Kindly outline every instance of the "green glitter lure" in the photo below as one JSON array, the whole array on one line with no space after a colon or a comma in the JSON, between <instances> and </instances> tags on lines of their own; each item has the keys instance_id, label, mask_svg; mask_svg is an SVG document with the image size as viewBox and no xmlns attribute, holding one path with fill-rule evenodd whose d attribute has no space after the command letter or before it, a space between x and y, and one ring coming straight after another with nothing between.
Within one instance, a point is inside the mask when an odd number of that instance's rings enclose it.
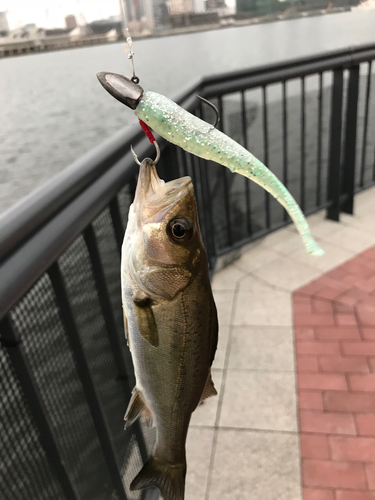
<instances>
[{"instance_id":1,"label":"green glitter lure","mask_svg":"<svg viewBox=\"0 0 375 500\"><path fill-rule=\"evenodd\" d=\"M166 140L201 158L214 161L228 168L233 172L243 175L258 184L271 194L288 212L302 238L308 253L319 256L325 254L312 236L307 222L302 212L294 198L278 178L259 160L234 140L204 121L188 112L171 100L164 96L150 91L144 91L140 85L121 75L105 72L97 75L100 82L111 95L134 110L136 116Z\"/></svg>"}]
</instances>

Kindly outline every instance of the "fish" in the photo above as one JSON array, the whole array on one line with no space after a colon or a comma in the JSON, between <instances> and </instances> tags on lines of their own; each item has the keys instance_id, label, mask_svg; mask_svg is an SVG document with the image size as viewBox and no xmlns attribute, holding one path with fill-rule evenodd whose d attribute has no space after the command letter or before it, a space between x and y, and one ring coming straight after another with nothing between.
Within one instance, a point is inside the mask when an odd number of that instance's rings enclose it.
<instances>
[{"instance_id":1,"label":"fish","mask_svg":"<svg viewBox=\"0 0 375 500\"><path fill-rule=\"evenodd\" d=\"M115 73L102 72L97 74L97 78L104 88L115 98L132 109L141 122L144 123L168 141L201 158L214 161L228 168L233 172L243 175L261 186L275 198L287 211L301 236L307 252L319 257L325 253L314 239L303 213L292 195L279 179L258 159L250 152L218 129L185 110L167 97L152 91L145 91L142 87L126 77Z\"/></svg>"},{"instance_id":2,"label":"fish","mask_svg":"<svg viewBox=\"0 0 375 500\"><path fill-rule=\"evenodd\" d=\"M122 248L121 269L121 284L125 331L134 366L136 383L125 417L127 427L143 415L148 423L156 427L156 443L152 455L130 485L131 490L153 487L158 488L164 500L184 500L186 461L185 443L192 413L203 400L217 394L211 375L211 366L214 358L218 340L218 318L210 283L208 261L200 230L193 185L190 177L182 177L166 183L158 177L155 163L148 158L141 162L134 201L129 210L128 222Z\"/></svg>"}]
</instances>

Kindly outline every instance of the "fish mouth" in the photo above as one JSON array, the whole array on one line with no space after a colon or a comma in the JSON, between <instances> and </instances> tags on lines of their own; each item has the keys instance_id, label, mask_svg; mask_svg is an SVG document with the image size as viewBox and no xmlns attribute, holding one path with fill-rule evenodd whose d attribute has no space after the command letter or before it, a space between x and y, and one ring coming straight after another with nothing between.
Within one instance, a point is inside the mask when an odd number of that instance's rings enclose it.
<instances>
[{"instance_id":1,"label":"fish mouth","mask_svg":"<svg viewBox=\"0 0 375 500\"><path fill-rule=\"evenodd\" d=\"M193 185L190 177L183 177L167 182L159 178L155 164L151 159L144 159L141 164L134 201L134 205L138 214L148 219L153 219L153 222L158 222L162 220L171 207L175 206L178 202L188 194L193 192Z\"/></svg>"}]
</instances>

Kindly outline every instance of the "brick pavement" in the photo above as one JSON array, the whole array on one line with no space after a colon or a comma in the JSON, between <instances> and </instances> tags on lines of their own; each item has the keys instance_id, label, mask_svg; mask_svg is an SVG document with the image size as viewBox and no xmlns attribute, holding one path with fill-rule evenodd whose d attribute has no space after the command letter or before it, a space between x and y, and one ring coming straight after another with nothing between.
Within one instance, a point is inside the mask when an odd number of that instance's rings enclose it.
<instances>
[{"instance_id":1,"label":"brick pavement","mask_svg":"<svg viewBox=\"0 0 375 500\"><path fill-rule=\"evenodd\" d=\"M301 456L302 461L303 500L375 500L375 246L299 289L293 293L293 307L295 331Z\"/></svg>"}]
</instances>

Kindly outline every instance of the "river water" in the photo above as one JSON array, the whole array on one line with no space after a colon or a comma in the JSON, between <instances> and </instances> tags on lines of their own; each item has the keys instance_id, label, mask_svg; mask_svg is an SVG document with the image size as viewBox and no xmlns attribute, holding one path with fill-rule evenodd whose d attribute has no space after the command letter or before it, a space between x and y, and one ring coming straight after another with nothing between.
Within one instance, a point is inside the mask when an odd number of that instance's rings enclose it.
<instances>
[{"instance_id":1,"label":"river water","mask_svg":"<svg viewBox=\"0 0 375 500\"><path fill-rule=\"evenodd\" d=\"M5 210L79 157L123 126L136 120L132 112L109 96L96 81L95 73L104 70L129 74L130 68L122 43L9 58L0 60L0 213ZM375 11L362 12L356 11L287 21L137 41L135 45L136 69L144 88L172 96L180 88L199 76L226 72L360 44L375 42Z\"/></svg>"}]
</instances>

